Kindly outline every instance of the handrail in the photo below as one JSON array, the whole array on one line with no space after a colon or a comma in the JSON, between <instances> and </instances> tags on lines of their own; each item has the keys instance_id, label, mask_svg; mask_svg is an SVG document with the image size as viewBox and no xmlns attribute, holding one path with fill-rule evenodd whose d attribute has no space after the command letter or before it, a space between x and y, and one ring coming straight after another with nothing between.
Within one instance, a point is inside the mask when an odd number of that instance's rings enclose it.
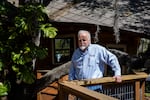
<instances>
[{"instance_id":1,"label":"handrail","mask_svg":"<svg viewBox=\"0 0 150 100\"><path fill-rule=\"evenodd\" d=\"M86 85L84 86L89 85L94 84L92 85L97 84L111 83L115 82L115 79L112 77L104 77L102 78L92 79L88 80L90 79L79 80L67 81L62 81L65 83L70 83L78 85ZM122 75L121 78L122 76L122 81L127 81L139 79L144 79L148 77L148 74L147 74L143 72L136 72L135 74L127 75Z\"/></svg>"},{"instance_id":2,"label":"handrail","mask_svg":"<svg viewBox=\"0 0 150 100\"><path fill-rule=\"evenodd\" d=\"M80 100L118 100L118 99L108 96L104 94L99 93L88 89L81 86L68 83L64 83L63 82L59 83L59 100L69 100L64 97L67 97L68 98L67 94L71 94L76 96L80 98L82 99Z\"/></svg>"},{"instance_id":3,"label":"handrail","mask_svg":"<svg viewBox=\"0 0 150 100\"><path fill-rule=\"evenodd\" d=\"M134 94L132 94L134 99L137 100L144 100L145 86L145 80L148 76L149 75L143 72L136 72L135 74L129 75L124 75L120 76L122 77L122 82L120 83L116 83L114 78L110 77L106 77L94 79L89 80L85 79L87 80L79 80L67 81L59 82L59 98L63 98L65 96L69 94L72 94L80 98L83 98L83 100L87 100L87 98L91 100L115 100L115 98L111 97L106 94L104 94L98 93L98 95L95 91L87 90L89 89L82 87L85 86L99 84L105 84L103 85L108 86L108 90L110 88L114 89L115 87L116 86L117 89L118 87L118 85L122 87L125 84L129 85L130 83L131 87L133 84L134 89L132 89L132 92L134 92ZM112 88L112 84L115 84L117 85L115 85ZM107 99L102 99L102 98L106 98ZM60 99L63 100L67 100L65 99ZM97 95L97 97L94 96ZM111 99L108 98L110 97ZM107 90L107 87L106 88ZM120 89L119 90L120 92ZM129 92L130 94L130 91Z\"/></svg>"}]
</instances>

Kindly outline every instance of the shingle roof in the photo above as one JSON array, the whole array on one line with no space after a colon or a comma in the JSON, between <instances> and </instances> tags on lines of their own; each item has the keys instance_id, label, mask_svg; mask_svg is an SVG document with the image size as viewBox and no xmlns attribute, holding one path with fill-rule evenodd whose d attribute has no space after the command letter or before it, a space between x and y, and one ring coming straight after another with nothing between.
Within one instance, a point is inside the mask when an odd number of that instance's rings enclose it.
<instances>
[{"instance_id":1,"label":"shingle roof","mask_svg":"<svg viewBox=\"0 0 150 100\"><path fill-rule=\"evenodd\" d=\"M47 7L48 14L50 19L57 22L67 22L84 23L88 23L93 24L106 26L113 27L114 23L114 18L115 12L116 10L118 14L118 16L117 14L119 20L118 23L120 29L131 31L139 33L146 34L149 38L150 36L150 0L118 0L117 7L115 11L115 9L114 6L115 0L76 0L79 2L74 4L72 2L68 2L71 0L52 0Z\"/></svg>"}]
</instances>

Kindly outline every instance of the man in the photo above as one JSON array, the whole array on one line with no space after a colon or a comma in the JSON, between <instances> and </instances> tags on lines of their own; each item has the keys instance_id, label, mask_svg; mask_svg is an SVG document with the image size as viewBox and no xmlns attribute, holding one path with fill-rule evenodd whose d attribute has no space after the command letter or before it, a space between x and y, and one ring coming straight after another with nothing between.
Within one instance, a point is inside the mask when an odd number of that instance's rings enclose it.
<instances>
[{"instance_id":1,"label":"man","mask_svg":"<svg viewBox=\"0 0 150 100\"><path fill-rule=\"evenodd\" d=\"M89 32L85 30L80 30L78 33L78 44L79 48L77 48L74 52L72 57L70 69L69 74L69 80L75 80L90 79L99 78L103 77L104 71L104 64L108 64L112 69L114 72L114 77L112 78L115 78L116 82L121 82L121 71L119 63L117 57L105 48L97 44L91 44L91 37ZM101 87L100 85L97 85L93 86L86 87L88 88L95 91L101 91Z\"/></svg>"}]
</instances>

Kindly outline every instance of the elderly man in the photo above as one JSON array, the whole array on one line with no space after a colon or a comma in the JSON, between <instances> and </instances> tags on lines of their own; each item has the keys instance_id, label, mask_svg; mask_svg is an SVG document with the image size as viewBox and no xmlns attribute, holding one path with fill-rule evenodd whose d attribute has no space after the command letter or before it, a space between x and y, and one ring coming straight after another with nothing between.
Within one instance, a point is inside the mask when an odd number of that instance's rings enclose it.
<instances>
[{"instance_id":1,"label":"elderly man","mask_svg":"<svg viewBox=\"0 0 150 100\"><path fill-rule=\"evenodd\" d=\"M70 69L69 74L69 80L75 80L90 79L99 78L103 77L104 71L104 64L108 64L112 69L114 71L114 75L113 78L115 78L116 82L120 82L122 81L121 76L121 71L119 63L117 57L109 51L104 47L97 44L91 44L91 37L89 32L85 30L80 30L78 33L78 44L79 48L77 48L74 52L72 57ZM92 86L86 87L92 90L100 92L102 89L100 85L96 85Z\"/></svg>"}]
</instances>

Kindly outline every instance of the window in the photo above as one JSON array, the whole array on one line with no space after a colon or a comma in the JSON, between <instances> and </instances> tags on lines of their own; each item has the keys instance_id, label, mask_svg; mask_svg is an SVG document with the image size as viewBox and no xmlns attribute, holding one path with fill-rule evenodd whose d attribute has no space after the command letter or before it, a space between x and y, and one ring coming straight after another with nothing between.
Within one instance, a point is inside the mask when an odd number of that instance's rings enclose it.
<instances>
[{"instance_id":1,"label":"window","mask_svg":"<svg viewBox=\"0 0 150 100\"><path fill-rule=\"evenodd\" d=\"M54 46L53 55L53 63L56 64L62 64L68 61L70 61L75 48L75 43L74 45L75 38L72 36L64 36L60 37L56 37L53 41L53 46L54 44L53 48Z\"/></svg>"}]
</instances>

